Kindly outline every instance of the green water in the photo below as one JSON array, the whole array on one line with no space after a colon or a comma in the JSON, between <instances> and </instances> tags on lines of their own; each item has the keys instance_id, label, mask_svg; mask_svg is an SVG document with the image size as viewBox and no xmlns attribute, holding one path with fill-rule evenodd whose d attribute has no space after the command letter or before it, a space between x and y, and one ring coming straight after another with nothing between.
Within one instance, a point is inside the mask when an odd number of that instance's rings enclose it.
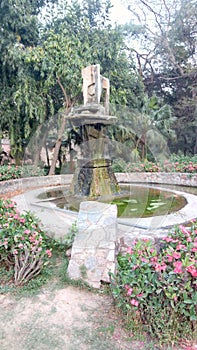
<instances>
[{"instance_id":1,"label":"green water","mask_svg":"<svg viewBox=\"0 0 197 350\"><path fill-rule=\"evenodd\" d=\"M118 217L126 218L147 217L153 216L164 215L175 212L185 206L186 202L185 198L174 193L170 191L161 190L151 187L136 186L130 185L121 187L121 191L117 195L97 198L97 201L106 203L115 204L117 205L118 213ZM80 202L86 200L91 200L90 198L86 198L82 197L72 196L68 194L68 189L64 188L59 189L50 190L39 196L40 199L49 200L55 203L57 207L66 210L75 211L79 211Z\"/></svg>"},{"instance_id":2,"label":"green water","mask_svg":"<svg viewBox=\"0 0 197 350\"><path fill-rule=\"evenodd\" d=\"M118 209L118 217L130 218L139 217L149 217L155 215L165 215L179 210L186 204L186 200L183 196L179 196L172 192L162 191L158 189L140 187L136 187L130 188L130 192L129 196L125 196L120 198L114 198L111 202L111 204L116 204Z\"/></svg>"}]
</instances>

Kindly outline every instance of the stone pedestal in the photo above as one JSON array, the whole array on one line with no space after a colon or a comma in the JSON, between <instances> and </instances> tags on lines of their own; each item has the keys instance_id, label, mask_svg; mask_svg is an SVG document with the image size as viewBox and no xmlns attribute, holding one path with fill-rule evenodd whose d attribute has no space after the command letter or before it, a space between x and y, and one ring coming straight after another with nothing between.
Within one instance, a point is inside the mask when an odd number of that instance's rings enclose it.
<instances>
[{"instance_id":1,"label":"stone pedestal","mask_svg":"<svg viewBox=\"0 0 197 350\"><path fill-rule=\"evenodd\" d=\"M78 168L76 169L70 189L70 193L74 195L78 195L87 196L91 198L96 198L104 196L110 196L119 191L118 183L114 174L111 168L111 161L108 159L96 159L86 163L83 165L79 164Z\"/></svg>"},{"instance_id":2,"label":"stone pedestal","mask_svg":"<svg viewBox=\"0 0 197 350\"><path fill-rule=\"evenodd\" d=\"M81 202L77 225L78 227L78 233L73 244L70 263L69 261L68 274L71 279L81 279L88 283L91 286L95 288L99 288L102 281L110 283L109 272L115 273L116 248L117 230L117 209L116 205L112 205L88 201L87 202Z\"/></svg>"}]
</instances>

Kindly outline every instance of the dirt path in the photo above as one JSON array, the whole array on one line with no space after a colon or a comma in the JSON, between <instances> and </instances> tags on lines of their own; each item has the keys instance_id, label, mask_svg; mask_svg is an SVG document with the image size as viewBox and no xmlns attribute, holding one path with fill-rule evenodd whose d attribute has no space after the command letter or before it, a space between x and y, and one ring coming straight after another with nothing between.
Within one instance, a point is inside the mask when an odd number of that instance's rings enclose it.
<instances>
[{"instance_id":1,"label":"dirt path","mask_svg":"<svg viewBox=\"0 0 197 350\"><path fill-rule=\"evenodd\" d=\"M135 349L126 344L126 337L122 333L116 319L114 319L111 301L107 296L98 295L87 291L77 289L70 286L66 288L53 291L45 289L37 295L33 297L21 297L19 300L12 296L0 295L0 350L79 350L130 349Z\"/></svg>"},{"instance_id":2,"label":"dirt path","mask_svg":"<svg viewBox=\"0 0 197 350\"><path fill-rule=\"evenodd\" d=\"M97 294L69 286L61 289L44 288L37 295L29 297L17 297L13 295L0 295L0 350L155 350L159 348L149 341L134 341L123 329L114 310L111 299L105 295ZM174 349L196 350L197 346L185 346ZM170 346L165 350L173 350Z\"/></svg>"}]
</instances>

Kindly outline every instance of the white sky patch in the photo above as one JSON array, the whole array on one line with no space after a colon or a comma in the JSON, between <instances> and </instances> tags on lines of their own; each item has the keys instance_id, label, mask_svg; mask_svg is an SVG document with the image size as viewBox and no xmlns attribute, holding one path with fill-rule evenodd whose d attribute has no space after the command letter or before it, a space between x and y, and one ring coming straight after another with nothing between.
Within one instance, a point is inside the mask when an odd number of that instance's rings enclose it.
<instances>
[{"instance_id":1,"label":"white sky patch","mask_svg":"<svg viewBox=\"0 0 197 350\"><path fill-rule=\"evenodd\" d=\"M113 24L114 23L123 24L130 21L132 16L130 11L127 8L127 6L122 4L121 1L123 0L111 0L111 3L113 7L110 10L110 18ZM57 4L55 5L48 5L43 9L41 14L40 17L41 21L45 21L47 20L43 18L47 14L47 10L51 8L52 9L53 7L53 13L57 14ZM63 10L64 6L65 0L59 0L59 4ZM52 18L50 14L48 15L49 21L51 17ZM72 0L68 0L68 3L72 3Z\"/></svg>"},{"instance_id":2,"label":"white sky patch","mask_svg":"<svg viewBox=\"0 0 197 350\"><path fill-rule=\"evenodd\" d=\"M112 3L113 7L110 11L110 17L113 22L117 22L119 24L123 24L130 21L131 17L131 13L125 6L121 4L121 1L117 0L111 0L111 5Z\"/></svg>"}]
</instances>

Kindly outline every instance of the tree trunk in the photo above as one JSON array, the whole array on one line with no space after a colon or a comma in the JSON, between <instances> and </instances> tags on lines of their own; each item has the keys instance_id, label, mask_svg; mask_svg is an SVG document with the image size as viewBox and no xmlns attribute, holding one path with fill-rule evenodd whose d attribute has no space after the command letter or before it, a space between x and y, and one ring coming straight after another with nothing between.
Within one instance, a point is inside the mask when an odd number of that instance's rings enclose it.
<instances>
[{"instance_id":1,"label":"tree trunk","mask_svg":"<svg viewBox=\"0 0 197 350\"><path fill-rule=\"evenodd\" d=\"M45 141L45 147L46 155L47 163L47 167L50 168L49 154L48 149L47 143Z\"/></svg>"},{"instance_id":2,"label":"tree trunk","mask_svg":"<svg viewBox=\"0 0 197 350\"><path fill-rule=\"evenodd\" d=\"M54 152L52 161L49 173L49 175L55 175L55 169L58 158L62 140L62 137L65 129L66 123L66 119L65 115L68 115L72 106L71 100L69 96L67 95L66 91L63 86L61 82L59 76L57 79L57 83L58 83L61 89L64 96L65 102L65 113L62 117L62 120L60 129L58 134L58 138L56 142Z\"/></svg>"},{"instance_id":3,"label":"tree trunk","mask_svg":"<svg viewBox=\"0 0 197 350\"><path fill-rule=\"evenodd\" d=\"M55 175L55 169L58 158L59 153L62 141L62 137L65 129L66 124L66 120L65 116L62 116L61 126L58 134L58 138L56 142L54 152L52 161L49 173L49 175Z\"/></svg>"},{"instance_id":4,"label":"tree trunk","mask_svg":"<svg viewBox=\"0 0 197 350\"><path fill-rule=\"evenodd\" d=\"M195 135L196 133L195 138L195 143L194 150L194 154L197 154L197 126L195 129L196 132Z\"/></svg>"},{"instance_id":5,"label":"tree trunk","mask_svg":"<svg viewBox=\"0 0 197 350\"><path fill-rule=\"evenodd\" d=\"M32 147L35 147L33 156L33 163L35 167L38 167L40 159L40 155L42 147L45 143L46 138L47 134L45 128L45 126L41 125L39 125L36 131L35 142L35 146L33 144Z\"/></svg>"}]
</instances>

